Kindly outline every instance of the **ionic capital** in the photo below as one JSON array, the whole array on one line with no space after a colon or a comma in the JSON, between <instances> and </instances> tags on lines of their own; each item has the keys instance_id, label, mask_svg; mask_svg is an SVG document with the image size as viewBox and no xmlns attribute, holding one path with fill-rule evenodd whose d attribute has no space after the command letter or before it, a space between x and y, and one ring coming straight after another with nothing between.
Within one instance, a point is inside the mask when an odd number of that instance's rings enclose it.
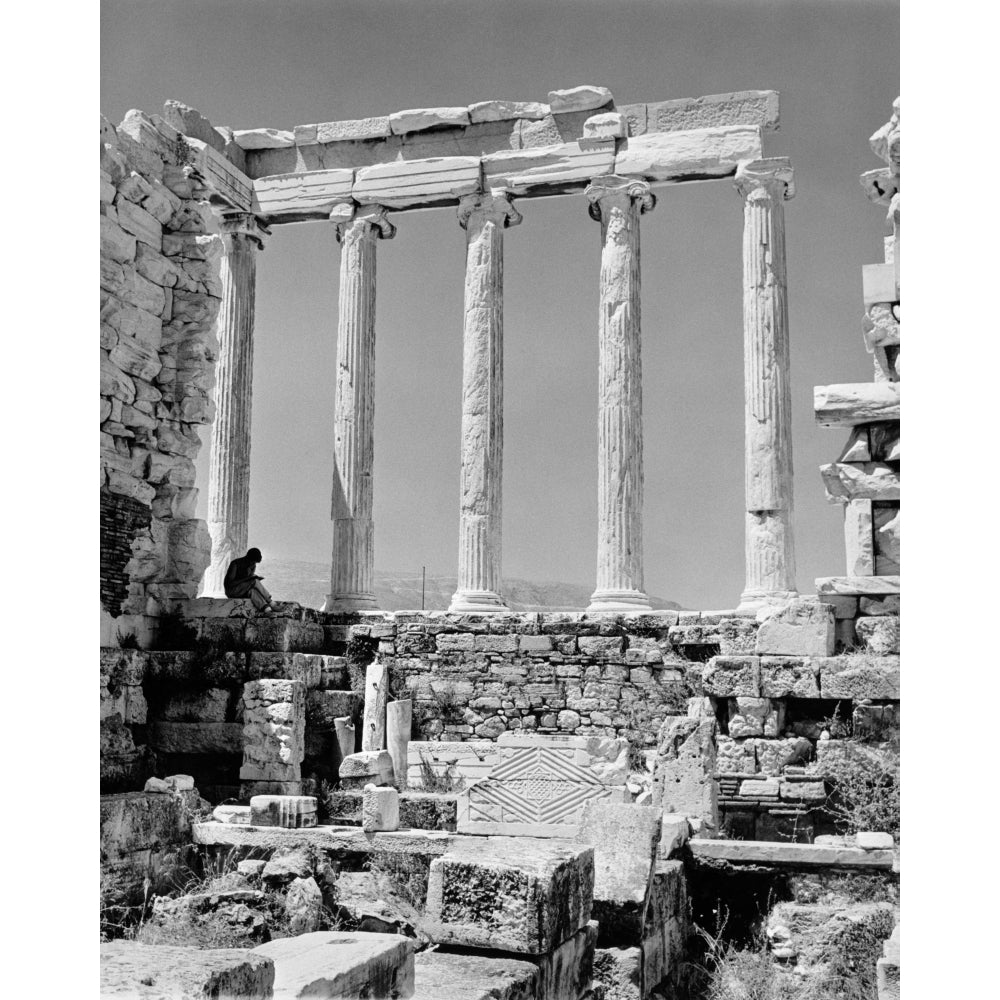
<instances>
[{"instance_id":1,"label":"ionic capital","mask_svg":"<svg viewBox=\"0 0 1000 1000\"><path fill-rule=\"evenodd\" d=\"M606 210L605 205L609 206L618 203L637 201L641 214L650 211L656 206L656 197L652 192L648 182L633 178L627 178L616 175L608 175L592 179L584 193L589 201L588 212L595 221L601 221L603 214Z\"/></svg>"},{"instance_id":2,"label":"ionic capital","mask_svg":"<svg viewBox=\"0 0 1000 1000\"><path fill-rule=\"evenodd\" d=\"M227 247L233 237L245 237L254 243L258 249L263 249L267 239L271 234L270 230L259 221L253 213L235 212L227 212L222 215L221 226L223 236L227 238Z\"/></svg>"},{"instance_id":3,"label":"ionic capital","mask_svg":"<svg viewBox=\"0 0 1000 1000\"><path fill-rule=\"evenodd\" d=\"M750 200L759 192L768 197L774 197L780 193L783 200L790 200L795 195L794 172L788 157L776 157L742 162L738 165L734 180L734 186L745 200Z\"/></svg>"},{"instance_id":4,"label":"ionic capital","mask_svg":"<svg viewBox=\"0 0 1000 1000\"><path fill-rule=\"evenodd\" d=\"M471 217L475 214L481 214L485 221L492 221L504 228L519 225L523 218L514 205L509 192L504 189L495 189L486 193L480 193L464 196L460 199L457 216L461 228L467 229Z\"/></svg>"},{"instance_id":5,"label":"ionic capital","mask_svg":"<svg viewBox=\"0 0 1000 1000\"><path fill-rule=\"evenodd\" d=\"M370 235L374 238L391 239L396 235L396 227L389 221L387 211L384 207L376 205L359 206L353 202L344 202L334 207L330 213L330 221L334 223L337 242L342 243L347 232L361 231L362 235Z\"/></svg>"}]
</instances>

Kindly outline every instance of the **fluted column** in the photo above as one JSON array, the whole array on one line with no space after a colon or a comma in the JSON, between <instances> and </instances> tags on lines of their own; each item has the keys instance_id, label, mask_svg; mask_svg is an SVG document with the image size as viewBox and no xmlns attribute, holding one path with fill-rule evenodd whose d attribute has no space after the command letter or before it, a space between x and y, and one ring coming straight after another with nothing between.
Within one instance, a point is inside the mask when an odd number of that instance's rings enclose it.
<instances>
[{"instance_id":1,"label":"fluted column","mask_svg":"<svg viewBox=\"0 0 1000 1000\"><path fill-rule=\"evenodd\" d=\"M640 312L640 262L639 215L654 208L655 199L647 183L611 175L593 180L586 191L591 217L601 222L602 253L601 260L599 322L599 454L597 584L588 610L595 611L651 608L644 590L642 536L643 456Z\"/></svg>"},{"instance_id":2,"label":"fluted column","mask_svg":"<svg viewBox=\"0 0 1000 1000\"><path fill-rule=\"evenodd\" d=\"M375 608L373 526L374 388L376 258L376 239L395 236L395 230L382 207L373 206L359 209L344 218L348 211L332 215L341 252L335 407L335 441L332 503L333 541L330 591L324 606L325 611L348 611Z\"/></svg>"},{"instance_id":3,"label":"fluted column","mask_svg":"<svg viewBox=\"0 0 1000 1000\"><path fill-rule=\"evenodd\" d=\"M212 541L211 563L204 577L204 596L222 596L225 573L230 562L246 553L248 544L249 491L254 318L255 308L256 256L269 233L251 213L235 213L224 216L222 224L225 251L221 261L222 300L217 322L219 345L215 392L216 416L212 426L208 494L208 525Z\"/></svg>"},{"instance_id":4,"label":"fluted column","mask_svg":"<svg viewBox=\"0 0 1000 1000\"><path fill-rule=\"evenodd\" d=\"M789 343L783 202L794 195L793 172L787 157L741 163L734 184L744 200L743 279L745 410L746 583L739 608L750 609L796 596L794 539L792 527L793 501Z\"/></svg>"},{"instance_id":5,"label":"fluted column","mask_svg":"<svg viewBox=\"0 0 1000 1000\"><path fill-rule=\"evenodd\" d=\"M503 429L503 230L522 219L505 192L500 191L462 198L457 216L466 233L467 251L464 308L461 492L458 583L448 611L472 612L507 610L501 595L502 465Z\"/></svg>"}]
</instances>

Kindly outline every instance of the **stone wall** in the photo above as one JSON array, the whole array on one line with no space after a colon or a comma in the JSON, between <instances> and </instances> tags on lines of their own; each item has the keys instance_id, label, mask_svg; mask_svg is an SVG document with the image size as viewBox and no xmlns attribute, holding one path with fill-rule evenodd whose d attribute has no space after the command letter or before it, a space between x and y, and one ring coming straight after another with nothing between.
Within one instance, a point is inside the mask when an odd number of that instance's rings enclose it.
<instances>
[{"instance_id":1,"label":"stone wall","mask_svg":"<svg viewBox=\"0 0 1000 1000\"><path fill-rule=\"evenodd\" d=\"M101 609L116 618L120 612L141 616L158 613L161 598L194 597L209 557L210 541L205 523L195 518L195 460L201 445L197 427L213 420L212 392L217 345L213 328L220 301L219 259L222 249L217 220L198 170L188 164L190 151L182 137L162 120L132 110L117 128L101 117L101 238L100 275L101 297ZM135 623L123 623L118 632L132 632Z\"/></svg>"}]
</instances>

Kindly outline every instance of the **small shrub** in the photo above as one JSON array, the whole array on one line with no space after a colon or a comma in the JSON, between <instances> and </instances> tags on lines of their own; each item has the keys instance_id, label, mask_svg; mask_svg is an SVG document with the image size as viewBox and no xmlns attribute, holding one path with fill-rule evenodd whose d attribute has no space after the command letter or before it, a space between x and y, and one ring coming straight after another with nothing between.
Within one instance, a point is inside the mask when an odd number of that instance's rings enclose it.
<instances>
[{"instance_id":1,"label":"small shrub","mask_svg":"<svg viewBox=\"0 0 1000 1000\"><path fill-rule=\"evenodd\" d=\"M898 839L900 831L900 760L898 747L891 743L881 745L877 750L862 745L853 740L844 740L841 754L831 758L825 766L825 774L833 789L823 807L837 825L850 834L865 831L888 832Z\"/></svg>"},{"instance_id":2,"label":"small shrub","mask_svg":"<svg viewBox=\"0 0 1000 1000\"><path fill-rule=\"evenodd\" d=\"M453 775L447 770L442 774L435 770L430 756L424 751L419 752L420 761L419 765L422 790L428 792L445 794L459 791L464 787L465 781L459 776Z\"/></svg>"},{"instance_id":3,"label":"small shrub","mask_svg":"<svg viewBox=\"0 0 1000 1000\"><path fill-rule=\"evenodd\" d=\"M118 631L117 636L118 648L125 650L137 650L140 648L137 637L134 633L129 633L123 634Z\"/></svg>"},{"instance_id":4,"label":"small shrub","mask_svg":"<svg viewBox=\"0 0 1000 1000\"><path fill-rule=\"evenodd\" d=\"M345 653L346 664L350 680L351 690L357 693L363 693L367 668L375 660L378 650L378 640L370 636L355 635L348 640Z\"/></svg>"}]
</instances>

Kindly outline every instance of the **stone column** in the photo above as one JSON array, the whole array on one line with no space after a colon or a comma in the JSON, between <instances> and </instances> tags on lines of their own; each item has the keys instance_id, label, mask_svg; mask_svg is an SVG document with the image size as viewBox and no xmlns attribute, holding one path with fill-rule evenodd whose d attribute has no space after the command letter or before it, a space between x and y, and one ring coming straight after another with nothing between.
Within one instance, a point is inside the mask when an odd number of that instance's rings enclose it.
<instances>
[{"instance_id":1,"label":"stone column","mask_svg":"<svg viewBox=\"0 0 1000 1000\"><path fill-rule=\"evenodd\" d=\"M612 175L594 179L586 191L591 217L601 222L602 245L599 317L599 447L597 584L588 611L650 609L650 603L644 591L642 536L643 461L640 311L640 269L639 216L656 205L648 183Z\"/></svg>"},{"instance_id":2,"label":"stone column","mask_svg":"<svg viewBox=\"0 0 1000 1000\"><path fill-rule=\"evenodd\" d=\"M374 590L373 510L374 393L376 238L389 239L396 233L383 208L374 205L352 211L349 205L331 215L341 250L334 441L335 445L332 505L333 535L331 586L323 611L334 612L373 609L376 605Z\"/></svg>"},{"instance_id":3,"label":"stone column","mask_svg":"<svg viewBox=\"0 0 1000 1000\"><path fill-rule=\"evenodd\" d=\"M750 609L796 597L795 560L792 527L793 499L789 344L783 202L794 195L793 172L787 157L744 162L737 169L735 185L744 200L743 279L745 406L746 583L739 608Z\"/></svg>"},{"instance_id":4,"label":"stone column","mask_svg":"<svg viewBox=\"0 0 1000 1000\"><path fill-rule=\"evenodd\" d=\"M222 298L217 324L219 344L215 391L216 417L212 426L208 494L208 525L212 541L211 563L205 575L203 592L205 596L224 596L224 575L232 559L245 555L248 545L249 476L256 269L256 256L270 232L250 213L233 213L223 216L222 227L225 250L220 267Z\"/></svg>"},{"instance_id":5,"label":"stone column","mask_svg":"<svg viewBox=\"0 0 1000 1000\"><path fill-rule=\"evenodd\" d=\"M461 496L458 574L457 588L449 608L449 612L482 612L507 610L501 595L502 465L503 431L503 230L522 221L505 191L462 198L457 219L466 232L467 254L464 305Z\"/></svg>"}]
</instances>

